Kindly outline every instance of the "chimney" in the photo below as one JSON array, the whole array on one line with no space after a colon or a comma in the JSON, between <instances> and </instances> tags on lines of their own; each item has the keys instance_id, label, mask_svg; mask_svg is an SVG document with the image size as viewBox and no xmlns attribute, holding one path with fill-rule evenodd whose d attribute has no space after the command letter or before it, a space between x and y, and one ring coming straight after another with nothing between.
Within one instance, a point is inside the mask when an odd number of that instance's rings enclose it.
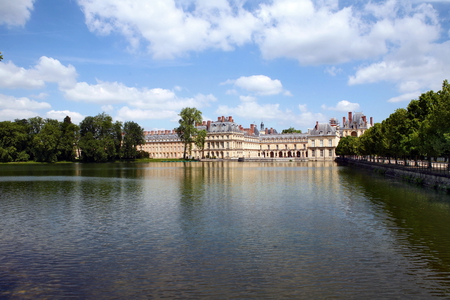
<instances>
[{"instance_id":1,"label":"chimney","mask_svg":"<svg viewBox=\"0 0 450 300\"><path fill-rule=\"evenodd\" d=\"M250 124L250 132L253 136L254 132L254 129L255 125L254 124Z\"/></svg>"},{"instance_id":2,"label":"chimney","mask_svg":"<svg viewBox=\"0 0 450 300\"><path fill-rule=\"evenodd\" d=\"M232 116L229 116L229 122L233 122L233 120Z\"/></svg>"},{"instance_id":3,"label":"chimney","mask_svg":"<svg viewBox=\"0 0 450 300\"><path fill-rule=\"evenodd\" d=\"M373 126L373 117L370 117L370 125Z\"/></svg>"},{"instance_id":4,"label":"chimney","mask_svg":"<svg viewBox=\"0 0 450 300\"><path fill-rule=\"evenodd\" d=\"M346 117L343 117L343 125L341 126L345 127L346 119Z\"/></svg>"},{"instance_id":5,"label":"chimney","mask_svg":"<svg viewBox=\"0 0 450 300\"><path fill-rule=\"evenodd\" d=\"M350 125L352 122L352 112L348 112L348 117Z\"/></svg>"},{"instance_id":6,"label":"chimney","mask_svg":"<svg viewBox=\"0 0 450 300\"><path fill-rule=\"evenodd\" d=\"M269 134L269 129L267 128L265 128L265 133L266 135Z\"/></svg>"},{"instance_id":7,"label":"chimney","mask_svg":"<svg viewBox=\"0 0 450 300\"><path fill-rule=\"evenodd\" d=\"M211 122L209 119L207 122L207 126L206 124L207 128L208 131L210 128Z\"/></svg>"},{"instance_id":8,"label":"chimney","mask_svg":"<svg viewBox=\"0 0 450 300\"><path fill-rule=\"evenodd\" d=\"M221 121L221 117L219 116L217 121L220 122Z\"/></svg>"},{"instance_id":9,"label":"chimney","mask_svg":"<svg viewBox=\"0 0 450 300\"><path fill-rule=\"evenodd\" d=\"M316 124L315 129L318 129L318 123L320 122L316 121Z\"/></svg>"},{"instance_id":10,"label":"chimney","mask_svg":"<svg viewBox=\"0 0 450 300\"><path fill-rule=\"evenodd\" d=\"M221 122L224 122L225 120L224 116L221 117Z\"/></svg>"},{"instance_id":11,"label":"chimney","mask_svg":"<svg viewBox=\"0 0 450 300\"><path fill-rule=\"evenodd\" d=\"M366 116L362 116L362 119L364 123L364 125L367 125Z\"/></svg>"}]
</instances>

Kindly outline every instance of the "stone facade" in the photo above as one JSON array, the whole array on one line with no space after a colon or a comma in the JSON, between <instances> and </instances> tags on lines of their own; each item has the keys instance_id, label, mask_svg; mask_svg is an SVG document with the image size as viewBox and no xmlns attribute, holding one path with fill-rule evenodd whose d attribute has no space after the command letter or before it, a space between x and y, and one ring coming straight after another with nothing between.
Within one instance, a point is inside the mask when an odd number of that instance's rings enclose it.
<instances>
[{"instance_id":1,"label":"stone facade","mask_svg":"<svg viewBox=\"0 0 450 300\"><path fill-rule=\"evenodd\" d=\"M206 121L197 125L197 129L203 129L207 131L207 136L204 150L200 151L196 146L192 145L191 157L198 158L215 158L236 160L240 158L249 159L264 159L315 160L335 160L335 150L341 136L353 135L359 136L372 125L372 117L370 125L366 121L366 117L361 113L349 113L349 120L343 119L343 124L341 128L335 118L331 119L329 123L318 123L306 133L279 134L274 128L265 128L262 122L258 130L256 124L251 124L249 128L245 128L235 122L232 116L226 117L218 117L217 121ZM162 131L145 131L146 144L139 149L149 152L151 158L183 158L184 146L173 129Z\"/></svg>"}]
</instances>

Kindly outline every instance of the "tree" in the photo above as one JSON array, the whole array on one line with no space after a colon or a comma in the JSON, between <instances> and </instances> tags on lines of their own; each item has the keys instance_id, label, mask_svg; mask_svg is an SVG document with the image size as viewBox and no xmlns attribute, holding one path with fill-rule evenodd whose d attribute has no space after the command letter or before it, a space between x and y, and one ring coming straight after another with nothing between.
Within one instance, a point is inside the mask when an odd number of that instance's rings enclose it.
<instances>
[{"instance_id":1,"label":"tree","mask_svg":"<svg viewBox=\"0 0 450 300\"><path fill-rule=\"evenodd\" d=\"M123 149L123 157L131 159L136 157L138 153L137 146L145 144L145 140L143 130L137 123L130 121L124 123L123 132L124 133L122 149Z\"/></svg>"},{"instance_id":2,"label":"tree","mask_svg":"<svg viewBox=\"0 0 450 300\"><path fill-rule=\"evenodd\" d=\"M0 51L0 61L3 60L3 56Z\"/></svg>"},{"instance_id":3,"label":"tree","mask_svg":"<svg viewBox=\"0 0 450 300\"><path fill-rule=\"evenodd\" d=\"M64 120L61 124L61 139L59 147L60 147L60 154L57 160L73 161L76 157L75 150L78 145L79 135L79 126L71 122L71 118L67 115Z\"/></svg>"},{"instance_id":4,"label":"tree","mask_svg":"<svg viewBox=\"0 0 450 300\"><path fill-rule=\"evenodd\" d=\"M302 131L301 130L297 130L293 127L290 127L290 128L282 130L282 134L297 133L302 133Z\"/></svg>"},{"instance_id":5,"label":"tree","mask_svg":"<svg viewBox=\"0 0 450 300\"><path fill-rule=\"evenodd\" d=\"M179 121L179 127L175 128L176 133L184 145L184 151L183 158L186 159L187 157L187 153L188 149L190 154L192 148L192 144L194 141L194 137L198 131L195 125L202 122L202 112L194 108L187 107L182 109L179 115L181 117Z\"/></svg>"},{"instance_id":6,"label":"tree","mask_svg":"<svg viewBox=\"0 0 450 300\"><path fill-rule=\"evenodd\" d=\"M4 121L0 123L0 162L22 161L26 161L29 159L29 155L26 151L29 146L29 141L26 123L6 121Z\"/></svg>"},{"instance_id":7,"label":"tree","mask_svg":"<svg viewBox=\"0 0 450 300\"><path fill-rule=\"evenodd\" d=\"M88 116L80 123L80 137L79 146L81 150L81 156L82 160L92 162L103 162L115 159L120 151L120 146L122 139L121 122L112 123L112 117L104 113L102 113L94 117Z\"/></svg>"},{"instance_id":8,"label":"tree","mask_svg":"<svg viewBox=\"0 0 450 300\"><path fill-rule=\"evenodd\" d=\"M204 149L207 135L207 131L203 129L198 131L196 136L195 137L195 144L197 147L201 152L201 157L204 158Z\"/></svg>"},{"instance_id":9,"label":"tree","mask_svg":"<svg viewBox=\"0 0 450 300\"><path fill-rule=\"evenodd\" d=\"M358 137L352 136L347 136L341 138L336 149L336 154L344 157L347 155L357 155L358 153Z\"/></svg>"},{"instance_id":10,"label":"tree","mask_svg":"<svg viewBox=\"0 0 450 300\"><path fill-rule=\"evenodd\" d=\"M46 119L43 125L38 133L33 136L32 147L35 161L46 162L56 162L57 158L60 153L59 148L59 144L61 137L61 132L60 125L58 121L53 119Z\"/></svg>"}]
</instances>

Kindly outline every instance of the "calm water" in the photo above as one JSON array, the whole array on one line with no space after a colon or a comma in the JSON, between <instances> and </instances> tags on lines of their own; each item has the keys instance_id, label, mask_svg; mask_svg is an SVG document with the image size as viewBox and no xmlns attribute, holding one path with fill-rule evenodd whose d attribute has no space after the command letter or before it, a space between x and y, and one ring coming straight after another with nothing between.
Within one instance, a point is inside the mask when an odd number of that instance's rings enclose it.
<instances>
[{"instance_id":1,"label":"calm water","mask_svg":"<svg viewBox=\"0 0 450 300\"><path fill-rule=\"evenodd\" d=\"M214 163L91 164L49 165L0 165L0 298L28 299L157 299L161 298L244 299L359 299L363 298L410 299L450 298L450 196L328 163Z\"/></svg>"}]
</instances>

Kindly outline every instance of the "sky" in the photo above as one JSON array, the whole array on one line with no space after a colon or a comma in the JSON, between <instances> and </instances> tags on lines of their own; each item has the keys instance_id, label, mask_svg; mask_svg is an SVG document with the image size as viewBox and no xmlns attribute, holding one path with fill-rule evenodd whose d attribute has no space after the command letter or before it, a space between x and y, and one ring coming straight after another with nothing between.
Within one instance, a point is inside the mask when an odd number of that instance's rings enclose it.
<instances>
[{"instance_id":1,"label":"sky","mask_svg":"<svg viewBox=\"0 0 450 300\"><path fill-rule=\"evenodd\" d=\"M380 123L398 108L406 108L410 100L429 90L440 91L444 79L450 79L450 1L392 0L173 0L0 0L0 51L4 57L0 64L0 121L39 117L62 120L68 115L77 125L86 117L104 112L121 122L134 121L147 131L177 128L181 108L194 107L202 112L204 120L216 120L220 116L232 116L235 122L246 127L264 122L265 126L279 131L291 127L305 131L317 122L328 122L331 117L341 120L349 112L360 112Z\"/></svg>"}]
</instances>

